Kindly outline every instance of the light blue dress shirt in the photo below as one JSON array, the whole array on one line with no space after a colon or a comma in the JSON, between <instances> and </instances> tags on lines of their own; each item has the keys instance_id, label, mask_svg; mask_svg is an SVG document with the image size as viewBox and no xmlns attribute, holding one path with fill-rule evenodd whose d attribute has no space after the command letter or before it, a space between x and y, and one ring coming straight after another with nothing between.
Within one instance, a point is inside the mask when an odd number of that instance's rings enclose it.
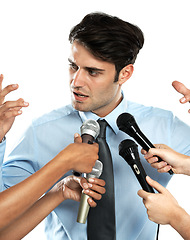
<instances>
[{"instance_id":1,"label":"light blue dress shirt","mask_svg":"<svg viewBox=\"0 0 190 240\"><path fill-rule=\"evenodd\" d=\"M118 145L122 140L130 137L119 130L116 124L116 120L119 115L124 112L129 112L134 116L140 128L152 143L162 143L166 144L177 151L189 155L190 153L190 127L175 117L171 112L156 108L143 106L123 99L118 107L105 117L110 126L107 130L107 140L110 147L113 159L115 188L116 230L116 240L151 240L155 239L157 225L148 219L142 200L136 193L141 187L130 167L118 153ZM86 119L92 119L97 120L98 116L90 112L78 112L69 105L45 115L34 121L22 137L16 147L10 155L8 160L4 163L1 174L1 188L3 189L11 186L23 180L38 170L53 158L64 148L73 141L74 133L80 133L80 127ZM80 224L76 222L79 203L70 200L66 200L61 204L47 217L45 230L48 240L87 240L86 228L87 224ZM148 175L165 186L166 186L171 177L168 173L159 173L148 164L140 153L141 160L145 170ZM4 154L6 142L3 142L0 146L0 158L2 162ZM139 154L141 148L139 146ZM70 171L67 175L71 175Z\"/></svg>"}]
</instances>

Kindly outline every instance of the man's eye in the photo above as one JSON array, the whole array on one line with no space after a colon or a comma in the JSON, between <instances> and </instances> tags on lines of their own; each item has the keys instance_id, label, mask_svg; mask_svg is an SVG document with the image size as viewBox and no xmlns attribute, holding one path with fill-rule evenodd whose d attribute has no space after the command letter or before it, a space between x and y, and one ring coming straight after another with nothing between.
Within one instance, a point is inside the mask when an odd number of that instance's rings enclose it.
<instances>
[{"instance_id":1,"label":"man's eye","mask_svg":"<svg viewBox=\"0 0 190 240\"><path fill-rule=\"evenodd\" d=\"M79 70L78 69L78 66L74 64L70 63L72 64L69 64L70 68L71 69L75 71Z\"/></svg>"},{"instance_id":2,"label":"man's eye","mask_svg":"<svg viewBox=\"0 0 190 240\"><path fill-rule=\"evenodd\" d=\"M93 70L88 70L88 73L92 76L97 76L98 74L98 72Z\"/></svg>"}]
</instances>

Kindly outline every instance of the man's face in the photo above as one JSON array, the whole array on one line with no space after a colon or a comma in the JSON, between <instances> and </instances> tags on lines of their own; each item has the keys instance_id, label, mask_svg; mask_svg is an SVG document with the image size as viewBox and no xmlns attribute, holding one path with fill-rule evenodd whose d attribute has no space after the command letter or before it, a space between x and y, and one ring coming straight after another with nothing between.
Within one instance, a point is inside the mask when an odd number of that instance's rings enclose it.
<instances>
[{"instance_id":1,"label":"man's face","mask_svg":"<svg viewBox=\"0 0 190 240\"><path fill-rule=\"evenodd\" d=\"M120 102L122 98L121 91L121 86L118 82L114 82L115 76L116 74L115 65L95 58L87 49L80 44L75 41L71 47L71 54L69 58L70 67L69 68L70 82L71 96L72 100L72 104L74 108L80 111L91 111L98 115L98 116L103 117L110 113Z\"/></svg>"}]
</instances>

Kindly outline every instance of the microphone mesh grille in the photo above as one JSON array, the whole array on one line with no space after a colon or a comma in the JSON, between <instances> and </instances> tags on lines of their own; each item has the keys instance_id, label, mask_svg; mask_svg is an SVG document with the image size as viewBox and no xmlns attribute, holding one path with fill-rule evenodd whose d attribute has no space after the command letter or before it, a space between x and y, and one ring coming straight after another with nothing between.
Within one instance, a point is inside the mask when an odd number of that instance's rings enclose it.
<instances>
[{"instance_id":1,"label":"microphone mesh grille","mask_svg":"<svg viewBox=\"0 0 190 240\"><path fill-rule=\"evenodd\" d=\"M103 169L103 165L101 161L97 160L96 161L95 165L90 173L86 174L86 177L89 178L99 178L101 174Z\"/></svg>"},{"instance_id":2,"label":"microphone mesh grille","mask_svg":"<svg viewBox=\"0 0 190 240\"><path fill-rule=\"evenodd\" d=\"M86 134L88 134L94 137L95 138L99 135L100 129L100 127L97 121L90 119L89 119L85 121L82 125L80 129L81 131L81 135Z\"/></svg>"}]
</instances>

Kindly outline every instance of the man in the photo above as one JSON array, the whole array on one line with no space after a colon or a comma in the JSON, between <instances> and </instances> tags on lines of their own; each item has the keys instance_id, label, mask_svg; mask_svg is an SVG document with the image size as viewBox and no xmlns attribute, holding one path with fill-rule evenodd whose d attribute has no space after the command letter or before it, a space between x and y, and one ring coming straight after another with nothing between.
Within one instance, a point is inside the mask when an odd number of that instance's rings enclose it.
<instances>
[{"instance_id":1,"label":"man","mask_svg":"<svg viewBox=\"0 0 190 240\"><path fill-rule=\"evenodd\" d=\"M69 38L71 45L71 53L69 57L70 86L71 90L72 106L67 106L49 113L35 121L22 138L19 144L9 156L9 161L4 164L3 175L3 181L6 186L11 186L16 183L25 178L40 168L56 155L62 148L72 142L72 137L74 133L78 131L83 122L87 119L105 119L109 125L106 130L108 143L111 151L113 164L115 197L116 239L119 240L133 239L144 240L151 240L155 238L157 225L149 221L142 203L137 195L140 186L129 166L126 163L119 155L118 150L119 143L128 136L119 130L116 124L117 117L122 113L127 111L134 116L141 129L150 140L154 142L162 142L170 146L183 154L189 154L190 150L189 141L183 139L188 139L190 132L190 128L178 119L174 117L172 113L167 111L151 107L147 107L127 101L121 89L122 85L130 78L133 72L133 65L139 51L143 47L144 39L142 31L137 27L116 17L114 17L101 13L94 13L86 15L83 20L71 30ZM76 218L78 210L78 203L63 202L55 211L48 216L46 224L47 239L76 240L80 239L87 240L87 224L80 224L76 223ZM160 174L149 165L141 155L143 165L147 174L166 186L171 177L168 173ZM16 181L10 176L17 175ZM68 219L63 218L66 214Z\"/></svg>"}]
</instances>

